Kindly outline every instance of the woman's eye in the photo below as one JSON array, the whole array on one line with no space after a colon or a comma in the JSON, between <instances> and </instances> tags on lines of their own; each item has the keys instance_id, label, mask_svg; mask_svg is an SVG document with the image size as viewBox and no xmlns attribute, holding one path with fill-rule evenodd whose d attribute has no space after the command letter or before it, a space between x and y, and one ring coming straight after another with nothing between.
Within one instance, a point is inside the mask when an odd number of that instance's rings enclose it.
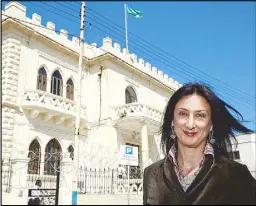
<instances>
[{"instance_id":1,"label":"woman's eye","mask_svg":"<svg viewBox=\"0 0 256 206\"><path fill-rule=\"evenodd\" d=\"M197 117L201 118L205 118L207 116L204 114L200 113L196 115Z\"/></svg>"},{"instance_id":2,"label":"woman's eye","mask_svg":"<svg viewBox=\"0 0 256 206\"><path fill-rule=\"evenodd\" d=\"M182 116L186 116L186 113L184 112L179 112L179 115Z\"/></svg>"}]
</instances>

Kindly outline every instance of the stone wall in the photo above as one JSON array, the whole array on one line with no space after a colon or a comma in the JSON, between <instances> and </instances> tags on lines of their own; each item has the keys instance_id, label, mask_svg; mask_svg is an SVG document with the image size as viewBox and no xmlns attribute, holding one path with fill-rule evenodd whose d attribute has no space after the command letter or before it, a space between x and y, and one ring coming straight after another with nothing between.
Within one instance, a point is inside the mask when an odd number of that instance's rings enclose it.
<instances>
[{"instance_id":1,"label":"stone wall","mask_svg":"<svg viewBox=\"0 0 256 206\"><path fill-rule=\"evenodd\" d=\"M2 52L2 81L2 101L3 105L2 106L2 144L3 142L2 149L3 159L9 159L11 154L12 148L13 132L14 130L15 116L17 105L17 98L18 80L20 60L21 41L14 34L10 33L3 37Z\"/></svg>"}]
</instances>

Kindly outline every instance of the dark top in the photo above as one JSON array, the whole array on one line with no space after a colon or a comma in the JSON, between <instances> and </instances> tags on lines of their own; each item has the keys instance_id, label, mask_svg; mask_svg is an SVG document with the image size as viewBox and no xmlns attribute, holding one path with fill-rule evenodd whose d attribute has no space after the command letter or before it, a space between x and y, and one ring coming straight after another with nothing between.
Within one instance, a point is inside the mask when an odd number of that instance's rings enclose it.
<instances>
[{"instance_id":1,"label":"dark top","mask_svg":"<svg viewBox=\"0 0 256 206\"><path fill-rule=\"evenodd\" d=\"M256 205L256 181L251 174L246 166L232 160L222 157L214 159L211 155L206 155L206 158L202 168L194 180L188 188L186 192L183 191L176 174L172 163L168 157L149 166L144 170L143 193L143 204L152 205L163 205L161 204L172 205L205 204L239 204L243 205L248 204L252 204Z\"/></svg>"}]
</instances>

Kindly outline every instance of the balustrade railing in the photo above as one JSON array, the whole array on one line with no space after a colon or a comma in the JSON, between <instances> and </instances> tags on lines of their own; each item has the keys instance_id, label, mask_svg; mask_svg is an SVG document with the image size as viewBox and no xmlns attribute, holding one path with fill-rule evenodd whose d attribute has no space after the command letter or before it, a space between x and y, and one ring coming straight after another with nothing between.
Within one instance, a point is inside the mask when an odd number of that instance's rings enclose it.
<instances>
[{"instance_id":1,"label":"balustrade railing","mask_svg":"<svg viewBox=\"0 0 256 206\"><path fill-rule=\"evenodd\" d=\"M68 112L70 112L75 115L76 109L76 103L73 101L60 96L55 95L44 91L37 90L34 90L30 91L26 91L24 95L24 100L23 105L36 105L38 106L54 108L58 110L62 110ZM81 106L81 114L84 116L86 116L86 108L83 106Z\"/></svg>"},{"instance_id":2,"label":"balustrade railing","mask_svg":"<svg viewBox=\"0 0 256 206\"><path fill-rule=\"evenodd\" d=\"M139 103L129 103L131 104L126 104L121 106L115 107L114 108L114 109L116 116L120 118L128 116L142 116L147 117L153 119L160 122L163 114L162 112L147 105Z\"/></svg>"}]
</instances>

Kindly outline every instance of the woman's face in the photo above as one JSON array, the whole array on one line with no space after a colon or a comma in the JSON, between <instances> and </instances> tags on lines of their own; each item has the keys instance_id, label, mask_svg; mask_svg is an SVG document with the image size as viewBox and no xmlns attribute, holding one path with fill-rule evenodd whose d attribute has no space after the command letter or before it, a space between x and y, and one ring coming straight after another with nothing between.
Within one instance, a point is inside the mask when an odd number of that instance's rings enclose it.
<instances>
[{"instance_id":1,"label":"woman's face","mask_svg":"<svg viewBox=\"0 0 256 206\"><path fill-rule=\"evenodd\" d=\"M211 110L210 106L205 99L205 98L196 94L185 96L178 101L175 107L174 112L174 121L173 119L174 130L177 136L178 143L186 147L192 148L196 148L205 144L207 140L208 134L212 126L211 117Z\"/></svg>"}]
</instances>

